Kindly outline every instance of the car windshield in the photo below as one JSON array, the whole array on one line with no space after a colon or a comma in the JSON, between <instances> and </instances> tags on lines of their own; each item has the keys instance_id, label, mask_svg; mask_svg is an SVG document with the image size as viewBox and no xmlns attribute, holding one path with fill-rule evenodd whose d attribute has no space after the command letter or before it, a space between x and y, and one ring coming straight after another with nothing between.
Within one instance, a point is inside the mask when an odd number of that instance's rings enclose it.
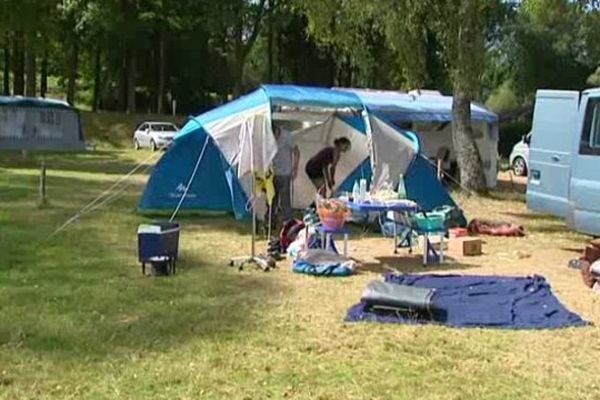
<instances>
[{"instance_id":1,"label":"car windshield","mask_svg":"<svg viewBox=\"0 0 600 400\"><path fill-rule=\"evenodd\" d=\"M174 125L170 124L153 124L152 127L154 132L175 132L178 130L177 129Z\"/></svg>"}]
</instances>

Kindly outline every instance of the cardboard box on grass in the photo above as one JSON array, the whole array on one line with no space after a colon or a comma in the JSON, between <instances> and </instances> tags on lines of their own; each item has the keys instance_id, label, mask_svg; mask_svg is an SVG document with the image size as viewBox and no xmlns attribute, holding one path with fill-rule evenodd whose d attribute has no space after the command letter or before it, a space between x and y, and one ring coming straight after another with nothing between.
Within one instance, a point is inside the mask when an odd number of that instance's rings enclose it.
<instances>
[{"instance_id":1,"label":"cardboard box on grass","mask_svg":"<svg viewBox=\"0 0 600 400\"><path fill-rule=\"evenodd\" d=\"M482 242L481 238L477 237L468 237L463 237L451 238L449 241L449 252L457 255L466 256L477 256L482 254Z\"/></svg>"}]
</instances>

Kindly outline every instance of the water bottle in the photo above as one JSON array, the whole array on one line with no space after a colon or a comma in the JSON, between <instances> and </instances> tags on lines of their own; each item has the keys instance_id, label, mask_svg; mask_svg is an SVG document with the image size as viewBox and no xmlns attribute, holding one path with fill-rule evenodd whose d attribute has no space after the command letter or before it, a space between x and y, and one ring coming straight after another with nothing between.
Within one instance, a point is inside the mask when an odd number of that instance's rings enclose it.
<instances>
[{"instance_id":1,"label":"water bottle","mask_svg":"<svg viewBox=\"0 0 600 400\"><path fill-rule=\"evenodd\" d=\"M366 179L361 179L359 184L360 196L360 200L361 202L365 202L366 201L367 185Z\"/></svg>"},{"instance_id":2,"label":"water bottle","mask_svg":"<svg viewBox=\"0 0 600 400\"><path fill-rule=\"evenodd\" d=\"M406 199L407 195L405 186L403 174L400 174L399 177L398 189L397 191L399 200L400 199Z\"/></svg>"},{"instance_id":3,"label":"water bottle","mask_svg":"<svg viewBox=\"0 0 600 400\"><path fill-rule=\"evenodd\" d=\"M358 182L356 181L355 181L352 192L352 198L354 202L359 202L360 191Z\"/></svg>"}]
</instances>

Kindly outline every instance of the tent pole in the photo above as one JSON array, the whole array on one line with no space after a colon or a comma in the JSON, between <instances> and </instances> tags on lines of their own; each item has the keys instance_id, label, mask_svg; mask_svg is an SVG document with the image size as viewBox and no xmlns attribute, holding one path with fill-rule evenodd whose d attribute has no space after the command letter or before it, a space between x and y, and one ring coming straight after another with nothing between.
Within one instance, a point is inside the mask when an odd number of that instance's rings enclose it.
<instances>
[{"instance_id":1,"label":"tent pole","mask_svg":"<svg viewBox=\"0 0 600 400\"><path fill-rule=\"evenodd\" d=\"M255 237L256 235L256 212L255 201L252 204L252 224L251 247L251 257L254 259L256 255ZM256 186L256 181L254 159L254 152L253 137L250 131L250 156L251 162L252 184L253 196L255 196Z\"/></svg>"},{"instance_id":2,"label":"tent pole","mask_svg":"<svg viewBox=\"0 0 600 400\"><path fill-rule=\"evenodd\" d=\"M256 209L254 204L252 204L252 225L251 246L251 256L253 259L256 255L255 237L256 235ZM253 188L255 188L255 179L254 172L252 172L253 179Z\"/></svg>"},{"instance_id":3,"label":"tent pole","mask_svg":"<svg viewBox=\"0 0 600 400\"><path fill-rule=\"evenodd\" d=\"M254 199L256 187L256 179L254 167L254 156L253 139L251 135L250 149L252 184L252 223L251 246L251 252L250 256L234 257L230 259L229 264L231 266L237 266L241 271L245 265L253 264L266 271L275 266L274 262L265 257L256 255L256 211Z\"/></svg>"}]
</instances>

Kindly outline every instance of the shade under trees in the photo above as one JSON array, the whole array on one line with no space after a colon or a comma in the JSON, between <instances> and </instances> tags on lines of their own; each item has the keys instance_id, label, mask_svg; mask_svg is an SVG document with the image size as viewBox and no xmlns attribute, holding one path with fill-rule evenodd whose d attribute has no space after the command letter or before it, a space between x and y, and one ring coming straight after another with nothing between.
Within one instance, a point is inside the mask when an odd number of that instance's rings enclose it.
<instances>
[{"instance_id":1,"label":"shade under trees","mask_svg":"<svg viewBox=\"0 0 600 400\"><path fill-rule=\"evenodd\" d=\"M0 90L1 94L60 97L85 109L169 113L175 100L179 113L197 113L245 92L264 82L287 82L328 86L347 86L402 90L420 88L437 89L455 95L453 136L463 185L476 190L484 188L481 162L472 136L468 103L472 100L486 101L507 108L530 102L536 89L541 87L579 89L600 83L600 14L597 0L525 0L521 1L483 0L319 0L0 0Z\"/></svg>"}]
</instances>

